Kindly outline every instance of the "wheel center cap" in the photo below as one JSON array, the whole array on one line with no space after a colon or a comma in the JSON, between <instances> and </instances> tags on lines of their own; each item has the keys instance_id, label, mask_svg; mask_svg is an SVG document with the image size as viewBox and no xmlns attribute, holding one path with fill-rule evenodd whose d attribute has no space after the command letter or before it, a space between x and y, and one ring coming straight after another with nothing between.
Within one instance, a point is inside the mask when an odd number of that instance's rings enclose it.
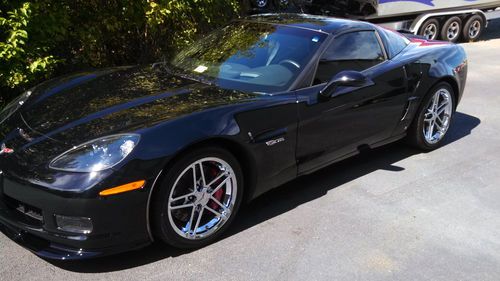
<instances>
[{"instance_id":1,"label":"wheel center cap","mask_svg":"<svg viewBox=\"0 0 500 281\"><path fill-rule=\"evenodd\" d=\"M210 195L208 193L206 188L205 188L201 191L196 193L196 197L195 204L198 205L203 205L203 206L207 205L207 204L210 199Z\"/></svg>"},{"instance_id":2,"label":"wheel center cap","mask_svg":"<svg viewBox=\"0 0 500 281\"><path fill-rule=\"evenodd\" d=\"M436 120L438 118L438 114L434 111L430 114L432 114L431 118L432 120Z\"/></svg>"}]
</instances>

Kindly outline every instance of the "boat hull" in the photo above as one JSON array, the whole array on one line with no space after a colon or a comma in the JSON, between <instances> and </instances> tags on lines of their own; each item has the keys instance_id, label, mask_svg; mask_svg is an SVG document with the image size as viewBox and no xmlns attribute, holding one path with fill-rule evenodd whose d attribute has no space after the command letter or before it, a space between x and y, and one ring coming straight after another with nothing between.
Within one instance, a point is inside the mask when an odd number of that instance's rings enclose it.
<instances>
[{"instance_id":1,"label":"boat hull","mask_svg":"<svg viewBox=\"0 0 500 281\"><path fill-rule=\"evenodd\" d=\"M430 13L444 11L474 9L479 9L483 10L494 9L500 6L500 0L303 0L306 4L308 13L315 14L337 16L371 20L376 19L399 18L404 17L408 18L415 17L423 13Z\"/></svg>"},{"instance_id":2,"label":"boat hull","mask_svg":"<svg viewBox=\"0 0 500 281\"><path fill-rule=\"evenodd\" d=\"M372 16L380 18L394 17L420 14L425 12L425 13L458 9L491 9L500 7L500 1L496 0L495 1L489 0L380 0L378 4L377 14Z\"/></svg>"}]
</instances>

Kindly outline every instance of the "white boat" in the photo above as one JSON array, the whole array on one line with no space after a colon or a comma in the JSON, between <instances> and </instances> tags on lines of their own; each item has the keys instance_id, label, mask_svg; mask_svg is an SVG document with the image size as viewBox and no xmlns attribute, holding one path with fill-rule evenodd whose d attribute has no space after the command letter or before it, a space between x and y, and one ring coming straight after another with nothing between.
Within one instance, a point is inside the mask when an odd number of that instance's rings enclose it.
<instances>
[{"instance_id":1,"label":"white boat","mask_svg":"<svg viewBox=\"0 0 500 281\"><path fill-rule=\"evenodd\" d=\"M494 9L500 6L500 0L302 0L304 4L308 7L308 12L315 14L338 16L354 17L366 19L382 19L404 17L415 17L423 13L429 13L441 11L455 10L476 9L485 10Z\"/></svg>"},{"instance_id":2,"label":"white boat","mask_svg":"<svg viewBox=\"0 0 500 281\"><path fill-rule=\"evenodd\" d=\"M371 18L377 17L378 18L385 18L420 14L424 12L428 13L431 12L451 10L462 9L478 9L483 10L494 9L500 6L500 0L378 0L378 7L375 7L376 13L369 16Z\"/></svg>"},{"instance_id":3,"label":"white boat","mask_svg":"<svg viewBox=\"0 0 500 281\"><path fill-rule=\"evenodd\" d=\"M298 11L311 14L367 20L393 29L415 34L433 40L438 39L453 42L463 41L470 42L477 41L491 19L500 19L500 10L492 11L500 7L500 0L250 0L254 7L263 8L257 11L283 11L291 12L290 7L296 7Z\"/></svg>"}]
</instances>

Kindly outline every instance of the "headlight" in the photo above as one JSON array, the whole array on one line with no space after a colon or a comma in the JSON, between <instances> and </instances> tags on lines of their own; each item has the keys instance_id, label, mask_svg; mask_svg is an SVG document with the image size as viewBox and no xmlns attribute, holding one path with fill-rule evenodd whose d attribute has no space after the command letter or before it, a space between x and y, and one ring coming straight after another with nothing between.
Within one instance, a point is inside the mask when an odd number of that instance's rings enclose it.
<instances>
[{"instance_id":1,"label":"headlight","mask_svg":"<svg viewBox=\"0 0 500 281\"><path fill-rule=\"evenodd\" d=\"M8 104L3 109L0 113L0 124L1 124L7 119L23 105L28 99L31 95L33 91L27 91L12 101Z\"/></svg>"},{"instance_id":2,"label":"headlight","mask_svg":"<svg viewBox=\"0 0 500 281\"><path fill-rule=\"evenodd\" d=\"M64 153L57 157L50 163L49 167L58 170L74 172L96 172L105 170L113 167L122 161L131 153L138 143L140 139L140 136L136 134L122 134L120 135L114 135L105 137L82 144Z\"/></svg>"}]
</instances>

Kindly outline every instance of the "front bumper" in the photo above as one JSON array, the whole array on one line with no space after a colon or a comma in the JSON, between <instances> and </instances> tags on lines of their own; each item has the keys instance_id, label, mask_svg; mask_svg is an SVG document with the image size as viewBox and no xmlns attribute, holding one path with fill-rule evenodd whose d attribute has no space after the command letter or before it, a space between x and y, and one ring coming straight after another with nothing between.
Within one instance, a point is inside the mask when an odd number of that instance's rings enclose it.
<instances>
[{"instance_id":1,"label":"front bumper","mask_svg":"<svg viewBox=\"0 0 500 281\"><path fill-rule=\"evenodd\" d=\"M6 220L4 216L0 216L0 231L8 237L19 244L41 257L49 259L66 260L86 259L103 255L103 252L99 251L88 251L81 249L71 248L60 244L52 243L48 240L39 237L24 229L25 228L16 227L15 224ZM38 235L42 234L45 237L44 233L38 232Z\"/></svg>"},{"instance_id":2,"label":"front bumper","mask_svg":"<svg viewBox=\"0 0 500 281\"><path fill-rule=\"evenodd\" d=\"M148 231L146 214L149 186L143 189L104 198L87 196L83 194L53 191L46 188L34 185L0 175L0 230L10 238L34 253L44 258L65 260L89 258L133 250L148 245L151 241ZM91 234L78 234L65 232L58 229L55 218L55 214L70 216L91 218L94 226ZM35 210L36 216L29 216L18 210L21 205L23 210L27 209Z\"/></svg>"}]
</instances>

